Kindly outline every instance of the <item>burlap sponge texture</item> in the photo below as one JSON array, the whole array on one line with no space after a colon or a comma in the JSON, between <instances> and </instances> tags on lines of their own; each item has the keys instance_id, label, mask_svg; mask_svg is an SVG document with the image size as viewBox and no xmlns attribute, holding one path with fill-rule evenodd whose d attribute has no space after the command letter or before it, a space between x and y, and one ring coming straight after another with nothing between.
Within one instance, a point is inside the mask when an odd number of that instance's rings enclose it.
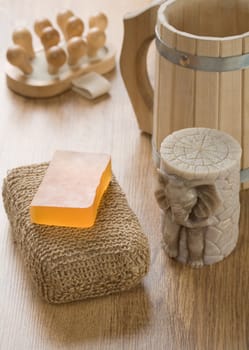
<instances>
[{"instance_id":1,"label":"burlap sponge texture","mask_svg":"<svg viewBox=\"0 0 249 350\"><path fill-rule=\"evenodd\" d=\"M149 251L148 242L135 215L128 205L126 198L115 178L113 178L101 202L96 221L92 228L84 229L49 226L32 224L29 215L29 206L36 191L47 169L48 163L17 168L10 171L4 181L3 190L4 205L10 222L15 241L22 254L26 266L30 273L33 282L41 296L50 303L63 303L93 297L101 296L130 289L139 283L148 270L149 262Z\"/></svg>"}]
</instances>

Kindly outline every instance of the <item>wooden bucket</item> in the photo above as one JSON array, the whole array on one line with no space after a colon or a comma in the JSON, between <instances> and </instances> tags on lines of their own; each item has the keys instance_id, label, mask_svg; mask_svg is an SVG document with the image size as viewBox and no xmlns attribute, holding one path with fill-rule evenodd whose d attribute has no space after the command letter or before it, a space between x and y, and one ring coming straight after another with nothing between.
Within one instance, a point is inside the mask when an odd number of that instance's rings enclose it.
<instances>
[{"instance_id":1,"label":"wooden bucket","mask_svg":"<svg viewBox=\"0 0 249 350\"><path fill-rule=\"evenodd\" d=\"M121 58L121 72L137 117L140 129L152 135L153 149L156 159L162 141L166 136L176 130L189 127L203 127L219 129L230 134L241 143L243 151L242 162L242 169L249 169L249 0L168 0L159 7L160 3L154 4L138 14L127 16L124 21L125 27L125 33ZM156 54L156 68L155 91L154 95L148 77L146 63L147 50L151 41L156 36L157 47ZM249 180L248 171L243 170L244 181Z\"/></svg>"}]
</instances>

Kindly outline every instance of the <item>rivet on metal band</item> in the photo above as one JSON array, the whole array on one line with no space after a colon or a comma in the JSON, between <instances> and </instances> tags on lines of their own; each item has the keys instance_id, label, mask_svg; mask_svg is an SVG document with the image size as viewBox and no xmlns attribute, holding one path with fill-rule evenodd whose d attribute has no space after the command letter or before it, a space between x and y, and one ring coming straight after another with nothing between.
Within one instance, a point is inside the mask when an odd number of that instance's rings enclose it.
<instances>
[{"instance_id":1,"label":"rivet on metal band","mask_svg":"<svg viewBox=\"0 0 249 350\"><path fill-rule=\"evenodd\" d=\"M157 26L155 31L156 35L156 45L157 49L161 56L162 56L171 62L175 64L186 68L203 71L212 72L221 72L241 70L249 67L249 54L240 55L236 56L223 57L219 57L199 56L180 51L168 46L160 37Z\"/></svg>"}]
</instances>

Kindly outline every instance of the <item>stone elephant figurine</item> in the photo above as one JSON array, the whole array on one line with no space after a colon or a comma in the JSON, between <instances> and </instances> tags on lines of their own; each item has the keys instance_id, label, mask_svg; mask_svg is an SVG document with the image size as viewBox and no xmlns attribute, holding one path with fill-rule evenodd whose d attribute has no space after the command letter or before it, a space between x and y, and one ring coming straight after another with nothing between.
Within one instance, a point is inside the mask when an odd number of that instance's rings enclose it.
<instances>
[{"instance_id":1,"label":"stone elephant figurine","mask_svg":"<svg viewBox=\"0 0 249 350\"><path fill-rule=\"evenodd\" d=\"M170 175L158 168L158 179L155 194L156 199L162 211L162 222L161 222L164 246L165 250L170 257L177 257L179 252L179 242L181 231L185 229L187 238L188 258L188 263L193 267L199 267L203 266L203 258L205 242L205 232L208 226L213 224L217 220L214 215L221 203L220 197L214 184L208 184L203 181L193 180L194 181L185 180L174 175Z\"/></svg>"}]
</instances>

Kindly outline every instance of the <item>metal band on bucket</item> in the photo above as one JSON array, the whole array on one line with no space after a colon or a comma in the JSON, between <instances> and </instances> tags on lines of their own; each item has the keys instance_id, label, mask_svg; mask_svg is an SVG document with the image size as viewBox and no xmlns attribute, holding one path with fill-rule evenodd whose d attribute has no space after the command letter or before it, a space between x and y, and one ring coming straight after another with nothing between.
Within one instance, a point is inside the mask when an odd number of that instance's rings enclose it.
<instances>
[{"instance_id":1,"label":"metal band on bucket","mask_svg":"<svg viewBox=\"0 0 249 350\"><path fill-rule=\"evenodd\" d=\"M219 57L199 56L180 51L168 46L160 37L157 26L155 30L156 38L156 45L157 49L161 56L162 56L171 62L182 67L197 70L211 72L221 72L241 70L249 67L249 54L240 55L236 56L223 57Z\"/></svg>"}]
</instances>

